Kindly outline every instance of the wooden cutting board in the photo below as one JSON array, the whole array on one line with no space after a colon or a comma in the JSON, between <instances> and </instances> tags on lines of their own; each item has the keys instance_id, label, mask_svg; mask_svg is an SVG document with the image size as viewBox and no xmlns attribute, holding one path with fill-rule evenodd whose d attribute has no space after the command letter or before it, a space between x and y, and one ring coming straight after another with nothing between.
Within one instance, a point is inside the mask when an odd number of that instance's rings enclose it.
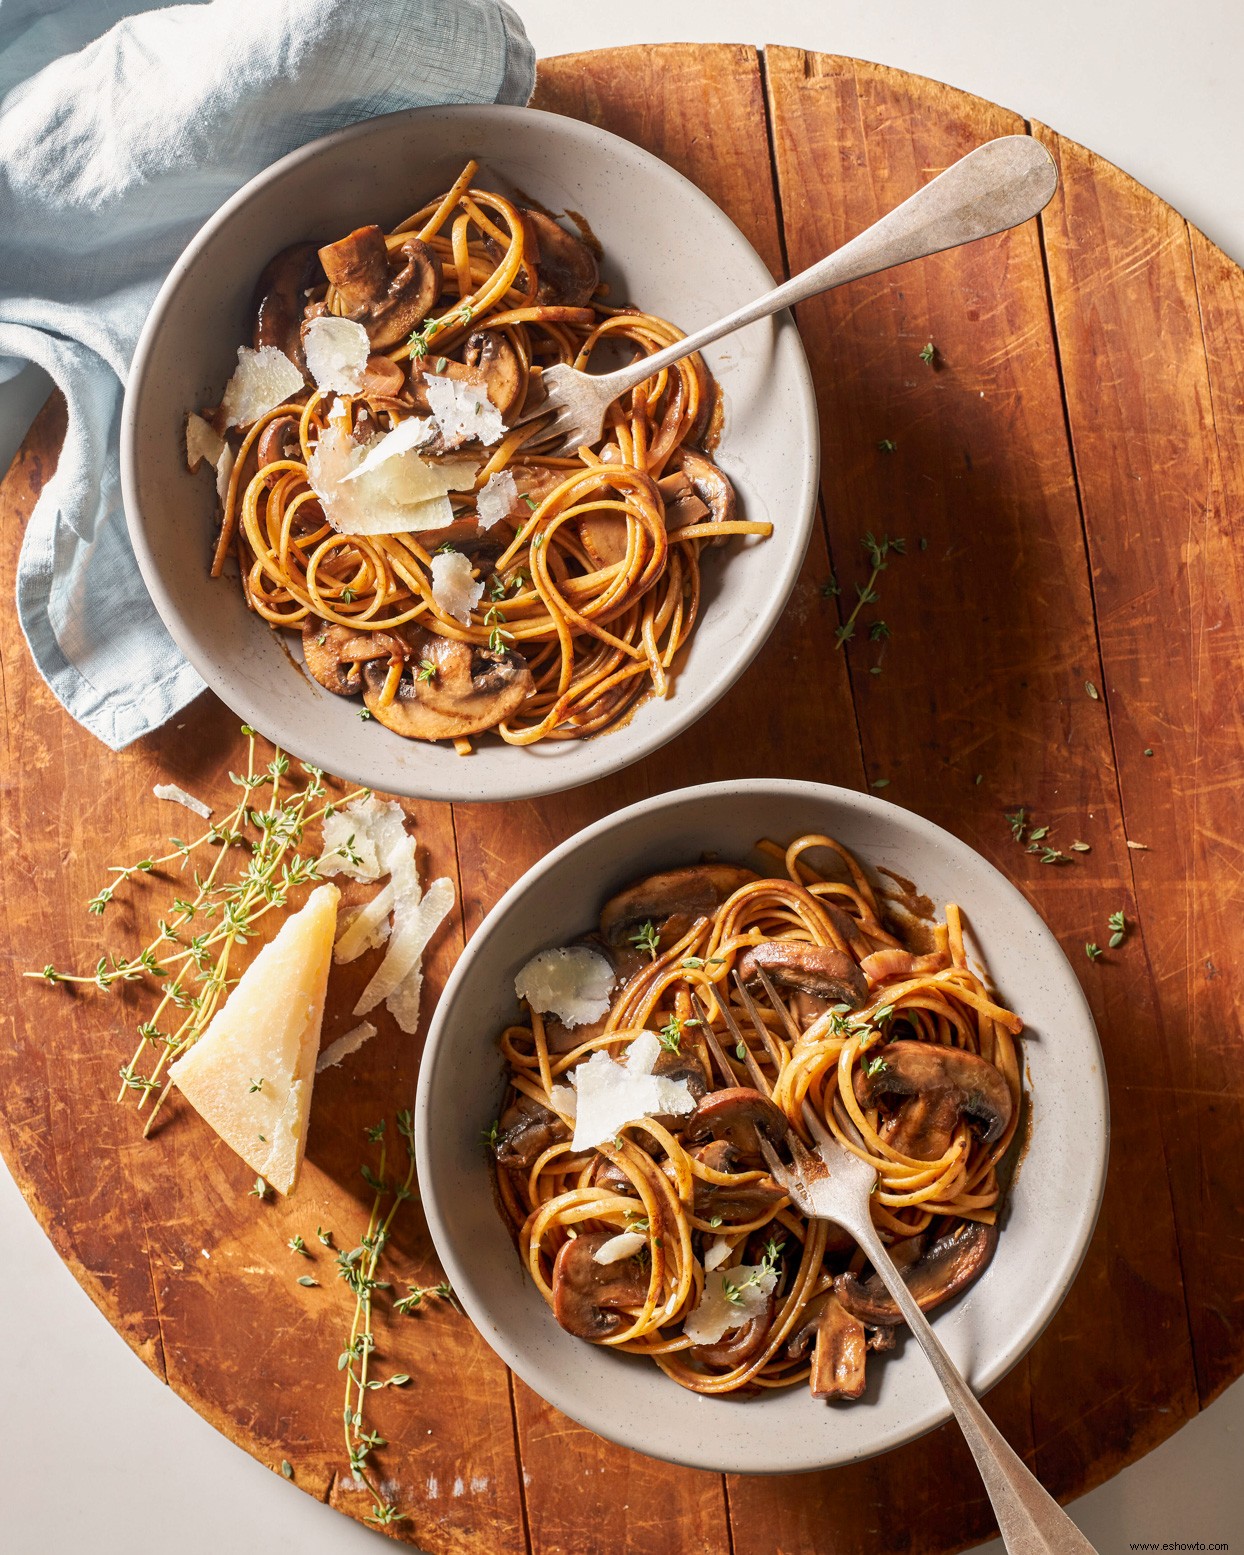
<instances>
[{"instance_id":1,"label":"wooden cutting board","mask_svg":"<svg viewBox=\"0 0 1244 1555\"><path fill-rule=\"evenodd\" d=\"M461 913L430 959L432 994L492 901L527 867L573 830L643 795L697 781L776 774L875 789L950 828L1017 881L1056 930L1090 997L1108 1059L1115 1138L1105 1204L1085 1268L1034 1351L988 1397L990 1412L1056 1495L1076 1496L1156 1445L1217 1394L1244 1365L1244 1052L1232 977L1241 962L1241 655L1244 621L1244 275L1177 214L1108 163L1014 113L935 83L867 63L785 49L678 45L562 57L541 66L537 105L603 125L663 156L726 209L777 273L804 268L987 137L1031 129L1058 159L1063 188L1038 224L828 295L799 311L822 410L824 518L785 616L751 673L699 726L652 759L589 788L542 802L474 808L412 803L427 870L458 881ZM194 1117L173 1107L151 1141L112 1097L132 1018L113 996L48 990L17 975L47 962L88 967L124 921L84 914L109 865L140 858L161 831L182 829L149 792L162 779L223 804L243 746L234 717L207 695L171 726L114 757L68 719L33 672L12 611L1 621L8 756L3 792L5 989L0 1067L0 1146L33 1211L85 1289L149 1366L218 1428L307 1491L358 1517L371 1511L344 1463L338 1359L352 1305L323 1250L307 1265L285 1243L324 1224L344 1243L366 1218L363 1128L412 1094L413 1045L386 1027L365 1064L328 1071L317 1086L305 1183L290 1207L245 1197L252 1176ZM381 1353L413 1381L374 1395L384 1477L410 1518L392 1531L432 1552L532 1555L950 1551L992 1533L989 1507L953 1424L898 1452L845 1469L782 1479L725 1478L628 1455L571 1424L508 1374L464 1319L434 1302L419 1316L381 1324ZM28 512L57 457L64 412L48 405L0 489L6 589ZM861 620L889 625L835 651L835 629L867 575L866 532L905 538ZM394 1278L436 1282L436 1261L416 1208L398 1235ZM1072 862L1046 865L1012 838L1006 815L1022 805L1035 819ZM1132 926L1122 947L1089 961L1118 909ZM345 1030L353 989L338 990L329 1033Z\"/></svg>"}]
</instances>

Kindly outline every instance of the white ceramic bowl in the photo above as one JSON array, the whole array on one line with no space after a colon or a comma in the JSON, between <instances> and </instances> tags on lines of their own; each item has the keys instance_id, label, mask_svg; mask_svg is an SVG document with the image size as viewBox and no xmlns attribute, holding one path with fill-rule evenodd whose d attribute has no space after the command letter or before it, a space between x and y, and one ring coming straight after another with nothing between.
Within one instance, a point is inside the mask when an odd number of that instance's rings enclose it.
<instances>
[{"instance_id":1,"label":"white ceramic bowl","mask_svg":"<svg viewBox=\"0 0 1244 1555\"><path fill-rule=\"evenodd\" d=\"M551 208L583 211L604 246L611 296L634 301L690 330L771 288L772 279L755 251L729 219L692 184L650 154L594 126L552 114L504 106L419 109L373 119L324 138L286 157L248 183L198 233L164 283L138 344L125 399L121 435L123 492L131 537L146 584L171 635L211 688L240 716L301 758L380 790L428 798L496 801L554 792L592 780L656 750L702 715L741 675L773 629L796 579L815 516L819 445L813 392L803 348L789 316L756 324L704 353L725 394L725 426L717 457L736 487L745 516L774 522L771 540L737 540L706 557L704 610L668 701L647 701L622 728L593 739L516 749L488 736L468 760L446 746L408 741L358 716L359 703L328 694L296 666L297 640L273 632L245 607L237 581L207 577L216 501L210 480L185 469L183 428L186 412L217 400L250 333L249 310L257 275L272 254L301 237L327 241L365 222L394 223L450 184L470 155L481 161L483 181Z\"/></svg>"},{"instance_id":2,"label":"white ceramic bowl","mask_svg":"<svg viewBox=\"0 0 1244 1555\"><path fill-rule=\"evenodd\" d=\"M700 1468L732 1472L789 1472L843 1464L897 1446L941 1423L950 1412L919 1346L908 1340L869 1367L869 1387L860 1401L826 1407L802 1386L741 1403L690 1394L642 1359L582 1342L560 1329L521 1265L495 1203L481 1136L495 1117L504 1085L496 1035L517 1014L513 977L533 951L567 942L594 925L604 898L638 875L714 855L774 873L773 862L752 847L762 836L786 841L806 831L828 832L874 870L883 866L912 881L939 906L953 899L964 911L972 953L986 964L1003 1001L1027 1023L1023 1046L1031 1118L1030 1143L1006 1204L997 1251L985 1274L956 1302L934 1315L938 1334L977 1392L988 1388L1022 1357L1054 1314L1077 1272L1093 1230L1104 1185L1108 1140L1108 1103L1101 1050L1086 999L1055 938L1016 888L969 847L928 821L875 797L806 782L756 780L683 789L647 800L579 832L520 879L493 909L465 949L437 1007L423 1059L416 1112L418 1176L432 1236L457 1296L487 1341L533 1390L580 1423L632 1449Z\"/></svg>"}]
</instances>

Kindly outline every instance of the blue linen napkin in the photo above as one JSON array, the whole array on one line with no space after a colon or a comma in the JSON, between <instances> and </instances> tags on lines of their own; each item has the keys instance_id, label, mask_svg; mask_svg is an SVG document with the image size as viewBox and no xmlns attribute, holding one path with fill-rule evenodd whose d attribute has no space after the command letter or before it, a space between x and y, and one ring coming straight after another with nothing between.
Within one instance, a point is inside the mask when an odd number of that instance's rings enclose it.
<instances>
[{"instance_id":1,"label":"blue linen napkin","mask_svg":"<svg viewBox=\"0 0 1244 1555\"><path fill-rule=\"evenodd\" d=\"M115 750L168 720L204 687L170 641L143 586L126 532L119 483L118 428L122 390L139 332L165 274L203 221L254 174L294 148L345 124L407 107L451 103L526 103L534 83L534 52L514 11L498 0L229 0L156 9L136 0L0 0L0 382L33 360L51 375L68 401L68 429L57 472L44 489L28 524L19 560L16 594L20 620L37 667L68 712Z\"/></svg>"}]
</instances>

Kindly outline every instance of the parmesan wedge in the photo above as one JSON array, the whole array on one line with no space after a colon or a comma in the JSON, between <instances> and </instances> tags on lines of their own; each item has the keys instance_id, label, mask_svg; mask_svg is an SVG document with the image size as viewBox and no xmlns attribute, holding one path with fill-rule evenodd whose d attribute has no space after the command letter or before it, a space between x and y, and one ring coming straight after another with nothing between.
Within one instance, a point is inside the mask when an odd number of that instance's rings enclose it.
<instances>
[{"instance_id":1,"label":"parmesan wedge","mask_svg":"<svg viewBox=\"0 0 1244 1555\"><path fill-rule=\"evenodd\" d=\"M283 1195L294 1191L303 1157L340 893L334 885L322 885L313 892L304 907L286 921L276 938L261 951L195 1045L170 1066L170 1077L201 1116L244 1161Z\"/></svg>"}]
</instances>

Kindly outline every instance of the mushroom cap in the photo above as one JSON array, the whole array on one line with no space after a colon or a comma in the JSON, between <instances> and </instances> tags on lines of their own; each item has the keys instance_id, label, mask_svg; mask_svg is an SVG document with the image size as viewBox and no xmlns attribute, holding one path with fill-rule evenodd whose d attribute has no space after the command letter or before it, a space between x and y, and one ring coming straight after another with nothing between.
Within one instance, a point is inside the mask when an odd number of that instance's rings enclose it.
<instances>
[{"instance_id":1,"label":"mushroom cap","mask_svg":"<svg viewBox=\"0 0 1244 1555\"><path fill-rule=\"evenodd\" d=\"M334 694L355 697L364 690L362 663L374 660L386 660L404 655L407 649L401 638L387 632L356 632L345 626L327 622L316 616L309 616L303 624L302 645L306 668L316 681Z\"/></svg>"},{"instance_id":2,"label":"mushroom cap","mask_svg":"<svg viewBox=\"0 0 1244 1555\"><path fill-rule=\"evenodd\" d=\"M789 1126L786 1117L774 1103L755 1089L739 1086L716 1090L701 1099L687 1120L684 1130L686 1139L694 1143L710 1139L726 1141L742 1156L759 1154L758 1134L775 1147L785 1139Z\"/></svg>"},{"instance_id":3,"label":"mushroom cap","mask_svg":"<svg viewBox=\"0 0 1244 1555\"><path fill-rule=\"evenodd\" d=\"M498 1119L498 1131L494 1152L499 1166L529 1170L541 1154L552 1145L570 1138L567 1128L556 1114L525 1094L519 1094Z\"/></svg>"},{"instance_id":4,"label":"mushroom cap","mask_svg":"<svg viewBox=\"0 0 1244 1555\"><path fill-rule=\"evenodd\" d=\"M1001 1137L1011 1119L1013 1107L1010 1089L1000 1071L985 1059L966 1050L923 1041L890 1041L879 1053L881 1061L871 1073L857 1066L853 1082L857 1099L862 1107L873 1107L887 1098L902 1098L897 1116L884 1136L888 1145L913 1159L936 1159L944 1153L960 1116L971 1121L983 1143L991 1144Z\"/></svg>"},{"instance_id":5,"label":"mushroom cap","mask_svg":"<svg viewBox=\"0 0 1244 1555\"><path fill-rule=\"evenodd\" d=\"M572 1335L591 1341L601 1341L628 1326L630 1319L619 1314L619 1309L641 1307L646 1299L650 1274L633 1258L625 1258L611 1264L596 1264L593 1254L617 1233L611 1230L581 1234L566 1242L558 1252L553 1269L553 1311L558 1324Z\"/></svg>"},{"instance_id":6,"label":"mushroom cap","mask_svg":"<svg viewBox=\"0 0 1244 1555\"><path fill-rule=\"evenodd\" d=\"M321 272L314 243L299 242L282 250L271 259L262 271L256 287L254 302L253 347L274 346L281 350L305 373L305 361L300 332L306 299L305 294L319 279Z\"/></svg>"},{"instance_id":7,"label":"mushroom cap","mask_svg":"<svg viewBox=\"0 0 1244 1555\"><path fill-rule=\"evenodd\" d=\"M713 522L727 522L735 519L737 511L737 499L732 483L716 463L701 451L685 446L679 449L671 462L674 467L680 469L689 481L694 494L708 509Z\"/></svg>"},{"instance_id":8,"label":"mushroom cap","mask_svg":"<svg viewBox=\"0 0 1244 1555\"><path fill-rule=\"evenodd\" d=\"M299 436L299 419L293 416L281 416L268 423L258 439L256 452L258 464L260 468L279 461L299 458L301 451Z\"/></svg>"},{"instance_id":9,"label":"mushroom cap","mask_svg":"<svg viewBox=\"0 0 1244 1555\"><path fill-rule=\"evenodd\" d=\"M600 933L607 942L616 945L625 941L630 930L647 921L658 923L676 914L684 914L693 919L711 914L743 885L756 878L753 872L735 865L702 863L650 875L630 885L607 901L601 913Z\"/></svg>"},{"instance_id":10,"label":"mushroom cap","mask_svg":"<svg viewBox=\"0 0 1244 1555\"><path fill-rule=\"evenodd\" d=\"M402 393L406 383L406 375L402 364L381 353L372 352L367 358L360 391L363 396L373 399L394 399Z\"/></svg>"},{"instance_id":11,"label":"mushroom cap","mask_svg":"<svg viewBox=\"0 0 1244 1555\"><path fill-rule=\"evenodd\" d=\"M503 417L513 410L525 392L526 378L517 352L504 332L480 329L468 337L464 351L464 366L480 375L491 402Z\"/></svg>"},{"instance_id":12,"label":"mushroom cap","mask_svg":"<svg viewBox=\"0 0 1244 1555\"><path fill-rule=\"evenodd\" d=\"M538 287L536 297L537 305L583 307L590 301L599 283L599 269L596 258L587 244L564 229L551 217L539 211L524 209L529 253L534 246Z\"/></svg>"},{"instance_id":13,"label":"mushroom cap","mask_svg":"<svg viewBox=\"0 0 1244 1555\"><path fill-rule=\"evenodd\" d=\"M967 1220L925 1248L921 1255L899 1271L922 1312L933 1309L962 1291L977 1278L990 1261L997 1241L997 1226ZM833 1290L844 1308L868 1327L895 1327L903 1322L901 1312L875 1272L862 1284L853 1273L836 1276Z\"/></svg>"},{"instance_id":14,"label":"mushroom cap","mask_svg":"<svg viewBox=\"0 0 1244 1555\"><path fill-rule=\"evenodd\" d=\"M698 1176L693 1179L693 1212L696 1218L708 1222L716 1218L727 1224L747 1224L762 1218L787 1197L784 1189L768 1174L753 1180L734 1183L710 1182ZM727 1140L715 1140L708 1144L691 1149L688 1153L710 1170L726 1174L738 1157L738 1152Z\"/></svg>"},{"instance_id":15,"label":"mushroom cap","mask_svg":"<svg viewBox=\"0 0 1244 1555\"><path fill-rule=\"evenodd\" d=\"M343 238L318 250L324 271L339 294L345 316L365 327L374 352L403 342L431 311L441 290L441 266L436 252L416 237L406 238L391 256L380 228L372 224L355 230Z\"/></svg>"},{"instance_id":16,"label":"mushroom cap","mask_svg":"<svg viewBox=\"0 0 1244 1555\"><path fill-rule=\"evenodd\" d=\"M858 1009L868 996L868 983L857 964L848 956L836 949L795 940L761 941L744 952L738 963L738 975L749 989L759 988L761 970L777 986L804 992L833 1003L844 1003Z\"/></svg>"},{"instance_id":17,"label":"mushroom cap","mask_svg":"<svg viewBox=\"0 0 1244 1555\"><path fill-rule=\"evenodd\" d=\"M514 651L499 654L475 645L425 632L412 650L416 666L403 674L396 697L385 707L379 699L387 677L387 667L371 662L364 670L365 700L374 717L390 729L409 738L434 740L464 737L491 729L514 713L535 687L527 661ZM426 658L435 668L431 679L420 679L420 666Z\"/></svg>"}]
</instances>

